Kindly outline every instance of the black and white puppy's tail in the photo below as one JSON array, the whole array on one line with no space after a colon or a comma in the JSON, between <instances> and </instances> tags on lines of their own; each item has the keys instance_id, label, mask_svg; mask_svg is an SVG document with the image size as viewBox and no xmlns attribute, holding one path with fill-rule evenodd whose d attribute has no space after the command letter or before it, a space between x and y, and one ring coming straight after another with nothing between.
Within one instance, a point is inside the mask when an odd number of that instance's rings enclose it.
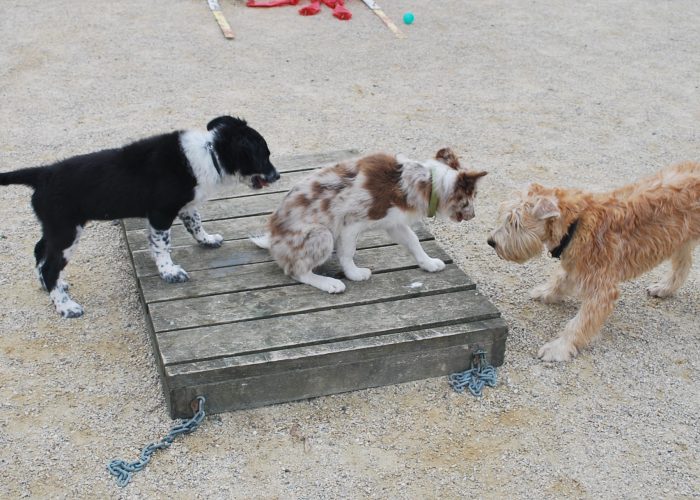
<instances>
[{"instance_id":1,"label":"black and white puppy's tail","mask_svg":"<svg viewBox=\"0 0 700 500\"><path fill-rule=\"evenodd\" d=\"M249 238L254 244L261 248L266 249L270 249L270 233L266 233L258 235L250 235Z\"/></svg>"},{"instance_id":2,"label":"black and white puppy's tail","mask_svg":"<svg viewBox=\"0 0 700 500\"><path fill-rule=\"evenodd\" d=\"M42 167L32 167L4 173L0 173L0 185L4 185L19 184L29 186L35 188L37 187L44 170Z\"/></svg>"}]
</instances>

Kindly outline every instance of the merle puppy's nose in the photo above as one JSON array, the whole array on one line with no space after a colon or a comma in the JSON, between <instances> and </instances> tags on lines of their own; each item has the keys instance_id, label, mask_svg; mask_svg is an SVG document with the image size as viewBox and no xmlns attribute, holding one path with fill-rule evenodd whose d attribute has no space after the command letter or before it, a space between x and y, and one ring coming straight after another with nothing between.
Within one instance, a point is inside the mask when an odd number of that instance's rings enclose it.
<instances>
[{"instance_id":1,"label":"merle puppy's nose","mask_svg":"<svg viewBox=\"0 0 700 500\"><path fill-rule=\"evenodd\" d=\"M495 249L496 245L495 241L492 238L488 238L487 243L490 246Z\"/></svg>"}]
</instances>

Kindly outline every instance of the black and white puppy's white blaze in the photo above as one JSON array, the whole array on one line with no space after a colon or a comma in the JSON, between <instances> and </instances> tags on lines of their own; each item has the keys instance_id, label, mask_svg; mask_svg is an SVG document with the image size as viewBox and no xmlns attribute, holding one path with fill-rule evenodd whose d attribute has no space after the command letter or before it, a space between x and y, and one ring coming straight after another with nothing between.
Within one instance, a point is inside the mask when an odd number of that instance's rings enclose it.
<instances>
[{"instance_id":1,"label":"black and white puppy's white blaze","mask_svg":"<svg viewBox=\"0 0 700 500\"><path fill-rule=\"evenodd\" d=\"M170 255L170 227L177 216L191 235L204 247L219 247L224 239L219 234L209 234L203 229L197 207L204 201L225 181L240 180L257 190L279 179L279 175L270 161L270 152L264 138L243 120L228 116L221 116L207 124L207 131L193 130L177 131L144 139L116 149L110 149L69 158L47 166L28 168L0 174L0 185L21 184L33 187L32 205L44 232L35 247L37 273L42 286L47 290L58 312L64 317L80 317L83 313L82 307L71 299L67 292L68 285L59 277L78 242L82 229L88 221L141 217L148 218L150 250L162 279L168 282L182 282L188 279L187 273L172 261Z\"/></svg>"}]
</instances>

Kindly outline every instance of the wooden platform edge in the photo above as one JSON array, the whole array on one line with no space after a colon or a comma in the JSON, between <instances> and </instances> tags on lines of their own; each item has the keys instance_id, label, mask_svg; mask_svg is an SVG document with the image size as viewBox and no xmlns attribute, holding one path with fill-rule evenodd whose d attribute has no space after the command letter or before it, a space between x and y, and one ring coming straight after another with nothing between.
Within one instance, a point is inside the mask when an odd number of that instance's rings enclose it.
<instances>
[{"instance_id":1,"label":"wooden platform edge","mask_svg":"<svg viewBox=\"0 0 700 500\"><path fill-rule=\"evenodd\" d=\"M508 327L502 317L477 322L485 327L481 330L437 338L434 342L411 346L387 356L386 350L367 349L372 355L362 360L349 363L338 362L337 356L331 355L313 360L319 365L300 369L292 364L288 370L260 373L234 380L228 379L212 382L203 382L192 385L193 379L189 377L170 377L171 389L166 398L173 402L170 412L172 418L183 418L191 416L190 402L201 394L207 398L208 413L212 414L282 403L436 377L444 376L468 368L472 353L478 348L487 350L487 359L496 367L503 364ZM450 389L445 381L446 390Z\"/></svg>"},{"instance_id":2,"label":"wooden platform edge","mask_svg":"<svg viewBox=\"0 0 700 500\"><path fill-rule=\"evenodd\" d=\"M168 379L165 373L165 368L161 358L155 330L151 321L147 303L142 288L141 280L137 277L136 268L127 233L128 230L124 220L122 220L120 226L122 230L122 236L125 243L127 256L131 265L134 279L139 295L139 301L150 341L155 362L159 376L159 380L165 401L168 414L174 419L174 410L170 396L171 391L168 384ZM188 418L192 416L192 411L190 408Z\"/></svg>"}]
</instances>

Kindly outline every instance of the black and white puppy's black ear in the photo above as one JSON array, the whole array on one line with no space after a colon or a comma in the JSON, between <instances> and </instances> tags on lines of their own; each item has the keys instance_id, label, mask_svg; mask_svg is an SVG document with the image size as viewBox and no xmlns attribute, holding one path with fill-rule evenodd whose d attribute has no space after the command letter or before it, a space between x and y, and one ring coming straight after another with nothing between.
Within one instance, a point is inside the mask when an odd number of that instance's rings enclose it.
<instances>
[{"instance_id":1,"label":"black and white puppy's black ear","mask_svg":"<svg viewBox=\"0 0 700 500\"><path fill-rule=\"evenodd\" d=\"M207 130L210 131L218 127L225 127L240 128L244 127L248 124L245 120L226 115L222 115L210 121L207 125Z\"/></svg>"}]
</instances>

